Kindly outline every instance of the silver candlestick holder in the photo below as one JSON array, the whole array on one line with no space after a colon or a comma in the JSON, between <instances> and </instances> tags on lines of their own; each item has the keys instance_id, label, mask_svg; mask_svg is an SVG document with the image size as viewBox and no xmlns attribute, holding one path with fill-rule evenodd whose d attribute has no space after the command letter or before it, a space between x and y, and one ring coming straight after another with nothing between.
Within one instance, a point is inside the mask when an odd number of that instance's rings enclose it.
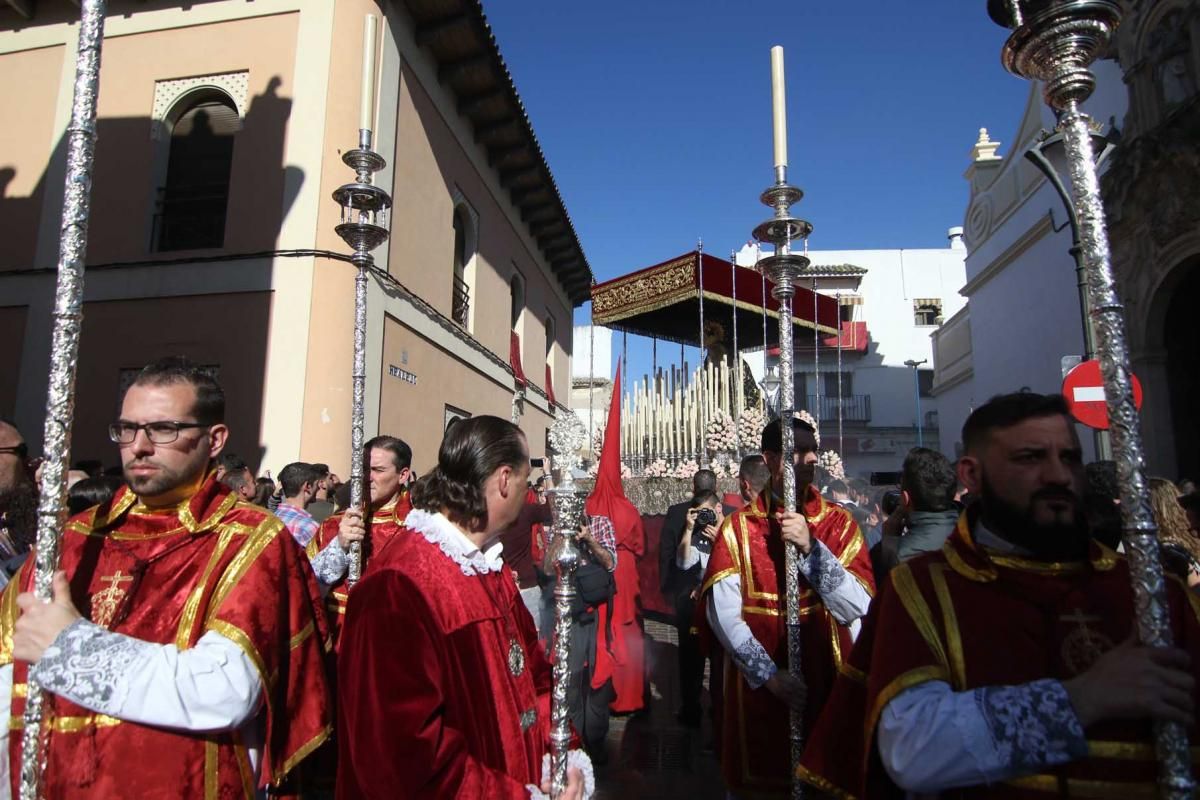
<instances>
[{"instance_id":1,"label":"silver candlestick holder","mask_svg":"<svg viewBox=\"0 0 1200 800\"><path fill-rule=\"evenodd\" d=\"M988 12L994 21L1012 31L1001 52L1004 68L1021 78L1042 81L1044 100L1056 113L1067 154L1092 318L1098 336L1097 353L1104 385L1114 458L1120 486L1124 545L1129 558L1138 636L1144 644L1154 647L1170 647L1169 605L1160 560L1156 526L1149 502L1139 421L1133 396L1130 364L1122 305L1116 293L1091 134L1091 120L1080 106L1092 93L1096 82L1089 66L1106 50L1121 19L1121 6L1116 0L988 0ZM1177 723L1155 722L1160 797L1176 800L1193 797L1197 787L1191 773L1187 731Z\"/></svg>"},{"instance_id":2,"label":"silver candlestick holder","mask_svg":"<svg viewBox=\"0 0 1200 800\"><path fill-rule=\"evenodd\" d=\"M580 453L588 433L575 413L568 411L557 417L550 430L553 464L560 471L555 485L547 491L553 514L552 539L547 557L554 569L556 580L553 594L555 615L554 630L550 650L553 665L551 703L551 798L558 798L565 789L569 747L572 736L569 699L570 679L570 651L573 622L572 609L577 592L574 581L574 575L582 554L577 541L578 533L585 520L584 506L586 494L575 482L574 473L580 463Z\"/></svg>"},{"instance_id":3,"label":"silver candlestick holder","mask_svg":"<svg viewBox=\"0 0 1200 800\"><path fill-rule=\"evenodd\" d=\"M341 220L334 230L353 250L352 261L356 266L352 382L351 457L351 507L362 510L365 524L369 518L364 500L364 440L367 302L368 274L375 264L371 252L388 239L387 212L391 205L391 195L372 183L373 175L386 166L385 160L372 149L372 134L370 130L360 129L358 147L343 154L342 161L356 172L356 180L335 190L332 197L341 206ZM347 583L351 587L360 579L363 567L361 542L351 544Z\"/></svg>"},{"instance_id":4,"label":"silver candlestick holder","mask_svg":"<svg viewBox=\"0 0 1200 800\"><path fill-rule=\"evenodd\" d=\"M782 437L783 483L784 507L789 513L797 509L795 474L791 464L795 447L792 423L794 412L793 333L792 303L795 292L795 282L804 275L811 262L804 254L791 252L793 242L805 240L814 228L810 223L791 215L790 207L804 197L801 190L787 183L785 165L775 166L775 183L761 194L761 201L775 211L773 217L755 228L753 234L755 240L774 246L773 255L760 259L757 266L773 283L772 296L779 302L779 371L781 382L779 389L779 417ZM799 553L794 545L785 548L786 621L788 653L788 671L798 680L803 681L799 599ZM794 707L790 713L790 734L793 798L803 798L805 785L795 777L803 749L803 711Z\"/></svg>"}]
</instances>

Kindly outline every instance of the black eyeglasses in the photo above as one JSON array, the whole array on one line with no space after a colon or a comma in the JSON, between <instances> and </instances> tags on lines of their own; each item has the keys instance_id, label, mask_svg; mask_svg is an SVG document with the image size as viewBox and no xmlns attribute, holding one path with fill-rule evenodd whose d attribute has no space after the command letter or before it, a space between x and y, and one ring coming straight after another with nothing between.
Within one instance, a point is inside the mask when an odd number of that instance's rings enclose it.
<instances>
[{"instance_id":1,"label":"black eyeglasses","mask_svg":"<svg viewBox=\"0 0 1200 800\"><path fill-rule=\"evenodd\" d=\"M9 454L14 455L23 460L27 455L28 451L26 443L21 443L17 445L6 447L0 447L0 454Z\"/></svg>"},{"instance_id":2,"label":"black eyeglasses","mask_svg":"<svg viewBox=\"0 0 1200 800\"><path fill-rule=\"evenodd\" d=\"M196 428L210 428L210 424L170 421L161 421L142 424L121 421L110 425L108 429L110 440L118 444L131 444L136 439L138 431L144 431L152 444L168 444L177 440L181 430Z\"/></svg>"}]
</instances>

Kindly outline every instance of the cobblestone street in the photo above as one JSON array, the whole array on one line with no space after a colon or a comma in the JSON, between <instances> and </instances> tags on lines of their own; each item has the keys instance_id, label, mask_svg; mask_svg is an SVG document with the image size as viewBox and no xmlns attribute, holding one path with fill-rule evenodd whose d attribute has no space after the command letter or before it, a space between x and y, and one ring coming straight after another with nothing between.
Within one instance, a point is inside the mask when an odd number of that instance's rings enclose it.
<instances>
[{"instance_id":1,"label":"cobblestone street","mask_svg":"<svg viewBox=\"0 0 1200 800\"><path fill-rule=\"evenodd\" d=\"M609 764L597 770L597 800L663 800L669 798L691 798L695 800L718 800L724 797L718 762L714 754L707 693L702 697L706 713L702 729L691 729L679 723L675 715L679 708L677 654L677 633L674 627L649 619L645 621L647 666L650 681L648 709L640 714L612 718L608 740Z\"/></svg>"}]
</instances>

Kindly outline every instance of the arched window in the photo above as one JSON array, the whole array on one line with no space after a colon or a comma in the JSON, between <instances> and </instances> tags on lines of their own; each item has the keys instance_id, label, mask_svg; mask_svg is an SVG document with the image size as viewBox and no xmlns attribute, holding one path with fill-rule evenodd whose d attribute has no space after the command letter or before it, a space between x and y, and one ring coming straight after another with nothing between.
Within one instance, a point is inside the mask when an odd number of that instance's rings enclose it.
<instances>
[{"instance_id":1,"label":"arched window","mask_svg":"<svg viewBox=\"0 0 1200 800\"><path fill-rule=\"evenodd\" d=\"M554 317L548 313L545 319L545 348L547 363L551 363L553 348L556 338L556 325Z\"/></svg>"},{"instance_id":2,"label":"arched window","mask_svg":"<svg viewBox=\"0 0 1200 800\"><path fill-rule=\"evenodd\" d=\"M519 273L514 273L510 281L510 295L511 299L510 320L511 329L515 332L520 333L519 326L520 318L525 306L525 290L523 278Z\"/></svg>"},{"instance_id":3,"label":"arched window","mask_svg":"<svg viewBox=\"0 0 1200 800\"><path fill-rule=\"evenodd\" d=\"M208 89L186 95L168 117L174 120L170 135L165 184L159 188L154 231L155 250L162 251L223 247L230 178L236 133L240 128L240 119L234 102L223 91Z\"/></svg>"},{"instance_id":4,"label":"arched window","mask_svg":"<svg viewBox=\"0 0 1200 800\"><path fill-rule=\"evenodd\" d=\"M466 270L470 255L468 251L468 223L463 208L460 206L455 208L453 216L454 245L453 256L452 320L464 328L468 327L470 302L469 287L466 278Z\"/></svg>"}]
</instances>

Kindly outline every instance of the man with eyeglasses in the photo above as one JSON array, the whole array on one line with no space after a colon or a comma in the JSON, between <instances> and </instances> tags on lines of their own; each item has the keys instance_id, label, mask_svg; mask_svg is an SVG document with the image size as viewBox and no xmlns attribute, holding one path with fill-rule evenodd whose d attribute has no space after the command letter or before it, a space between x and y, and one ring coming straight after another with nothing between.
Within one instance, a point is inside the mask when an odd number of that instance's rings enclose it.
<instances>
[{"instance_id":1,"label":"man with eyeglasses","mask_svg":"<svg viewBox=\"0 0 1200 800\"><path fill-rule=\"evenodd\" d=\"M32 545L36 532L36 513L37 493L27 466L27 446L19 430L9 421L0 419L0 587L7 582L12 573L8 567L15 571Z\"/></svg>"},{"instance_id":2,"label":"man with eyeglasses","mask_svg":"<svg viewBox=\"0 0 1200 800\"><path fill-rule=\"evenodd\" d=\"M328 638L315 579L289 534L275 515L240 501L216 480L210 464L227 442L224 393L212 378L184 359L165 359L145 367L124 397L118 421L110 426L110 437L119 447L126 483L109 502L80 514L68 524L61 539L61 572L54 574L52 602L41 603L29 592L33 570L27 563L0 599L0 709L9 758L0 759L0 780L7 782L7 765L20 763L20 726L30 674L45 689L42 795L52 798L75 796L158 798L251 795L254 785L284 787L293 767L329 735L331 725L324 658Z\"/></svg>"}]
</instances>

